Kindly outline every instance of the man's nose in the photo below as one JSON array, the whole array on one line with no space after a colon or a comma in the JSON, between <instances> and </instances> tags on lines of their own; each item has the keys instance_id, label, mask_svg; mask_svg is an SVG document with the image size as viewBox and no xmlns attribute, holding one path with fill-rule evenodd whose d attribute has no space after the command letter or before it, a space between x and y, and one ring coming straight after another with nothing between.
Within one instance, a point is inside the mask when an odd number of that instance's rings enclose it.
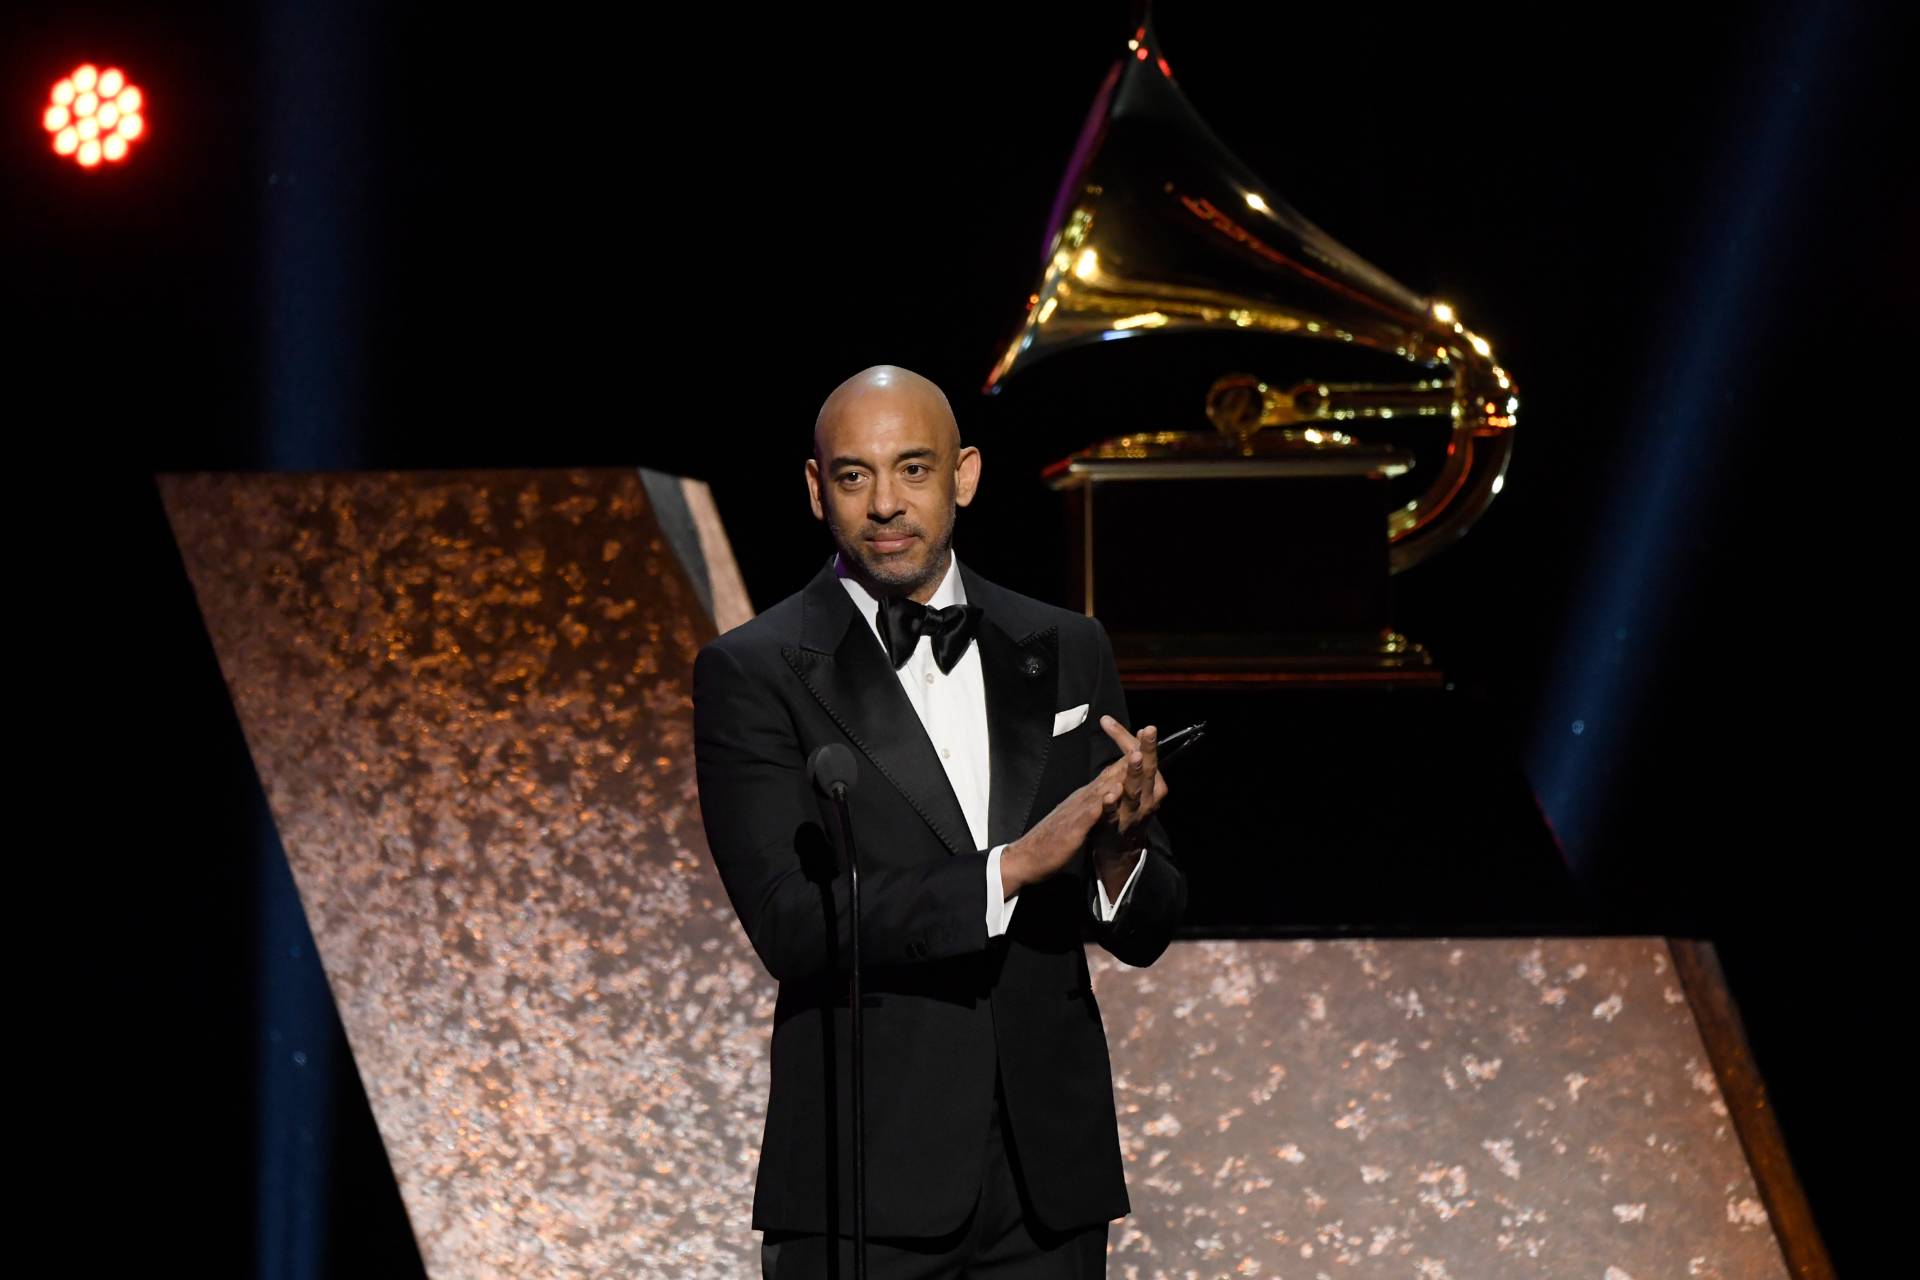
<instances>
[{"instance_id":1,"label":"man's nose","mask_svg":"<svg viewBox=\"0 0 1920 1280\"><path fill-rule=\"evenodd\" d=\"M903 510L903 504L899 494L890 480L882 477L876 477L874 483L870 488L869 513L870 518L883 521L893 518Z\"/></svg>"}]
</instances>

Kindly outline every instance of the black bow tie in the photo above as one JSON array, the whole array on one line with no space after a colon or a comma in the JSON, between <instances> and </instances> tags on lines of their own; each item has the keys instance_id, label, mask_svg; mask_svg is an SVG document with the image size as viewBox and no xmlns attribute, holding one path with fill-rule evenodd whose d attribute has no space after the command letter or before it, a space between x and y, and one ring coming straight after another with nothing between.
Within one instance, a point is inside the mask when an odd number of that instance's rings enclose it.
<instances>
[{"instance_id":1,"label":"black bow tie","mask_svg":"<svg viewBox=\"0 0 1920 1280\"><path fill-rule=\"evenodd\" d=\"M881 598L879 602L879 629L883 644L895 670L899 670L913 653L922 634L932 637L935 660L943 673L949 673L965 653L982 612L978 606L956 605L936 610L912 600Z\"/></svg>"}]
</instances>

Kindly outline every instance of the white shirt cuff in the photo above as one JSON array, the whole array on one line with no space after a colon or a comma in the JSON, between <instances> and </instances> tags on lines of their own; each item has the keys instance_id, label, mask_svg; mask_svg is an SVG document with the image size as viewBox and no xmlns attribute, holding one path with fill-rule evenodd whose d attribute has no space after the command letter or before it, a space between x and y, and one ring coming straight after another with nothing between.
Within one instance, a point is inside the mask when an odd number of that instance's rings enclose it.
<instances>
[{"instance_id":1,"label":"white shirt cuff","mask_svg":"<svg viewBox=\"0 0 1920 1280\"><path fill-rule=\"evenodd\" d=\"M985 917L988 938L1005 934L1018 899L1018 894L1003 898L1003 886L1001 872L1001 856L1007 845L1000 845L990 851L986 867L986 906Z\"/></svg>"},{"instance_id":2,"label":"white shirt cuff","mask_svg":"<svg viewBox=\"0 0 1920 1280\"><path fill-rule=\"evenodd\" d=\"M1146 859L1146 853L1144 849L1135 861L1133 868L1124 884L1117 900L1109 902L1103 882L1098 875L1092 876L1098 897L1098 917L1104 922L1112 920L1117 912L1118 903L1125 900Z\"/></svg>"}]
</instances>

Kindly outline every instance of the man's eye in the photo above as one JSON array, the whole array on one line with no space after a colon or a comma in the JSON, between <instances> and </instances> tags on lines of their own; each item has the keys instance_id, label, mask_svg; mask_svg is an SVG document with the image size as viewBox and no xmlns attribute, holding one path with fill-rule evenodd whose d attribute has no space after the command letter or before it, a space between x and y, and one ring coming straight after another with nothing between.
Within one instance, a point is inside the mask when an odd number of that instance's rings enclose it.
<instances>
[{"instance_id":1,"label":"man's eye","mask_svg":"<svg viewBox=\"0 0 1920 1280\"><path fill-rule=\"evenodd\" d=\"M914 463L908 465L905 469L910 475L917 476L927 473L930 469L923 464Z\"/></svg>"},{"instance_id":2,"label":"man's eye","mask_svg":"<svg viewBox=\"0 0 1920 1280\"><path fill-rule=\"evenodd\" d=\"M844 486L848 486L857 483L864 478L862 473L849 471L841 473L838 477L838 482Z\"/></svg>"}]
</instances>

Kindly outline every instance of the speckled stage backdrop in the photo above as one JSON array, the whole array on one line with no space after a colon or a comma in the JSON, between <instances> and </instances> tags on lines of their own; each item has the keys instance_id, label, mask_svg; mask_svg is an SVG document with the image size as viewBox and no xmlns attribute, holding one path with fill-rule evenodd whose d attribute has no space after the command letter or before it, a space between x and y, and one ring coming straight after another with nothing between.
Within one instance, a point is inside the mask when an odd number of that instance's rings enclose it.
<instances>
[{"instance_id":1,"label":"speckled stage backdrop","mask_svg":"<svg viewBox=\"0 0 1920 1280\"><path fill-rule=\"evenodd\" d=\"M747 607L705 488L649 473L597 471L163 477L165 503L287 854L423 1257L434 1280L752 1280L759 1268L748 1208L764 1106L773 990L726 903L699 830L692 769L689 676L697 646ZM1092 956L1110 1038L1135 1215L1115 1227L1112 1274L1122 1280L1232 1276L1766 1280L1786 1274L1663 942L1632 940L1179 943L1147 971Z\"/></svg>"},{"instance_id":2,"label":"speckled stage backdrop","mask_svg":"<svg viewBox=\"0 0 1920 1280\"><path fill-rule=\"evenodd\" d=\"M756 1247L746 1225L767 1084L766 1044L774 993L729 908L702 841L692 768L690 677L694 653L722 621L743 619L746 601L704 487L630 470L162 477L162 496L286 853L423 1258L434 1280L627 1276L736 1280Z\"/></svg>"},{"instance_id":3,"label":"speckled stage backdrop","mask_svg":"<svg viewBox=\"0 0 1920 1280\"><path fill-rule=\"evenodd\" d=\"M1095 980L1112 1047L1133 1215L1113 1229L1110 1274L1120 1280L1232 1277L1433 1280L1540 1277L1570 1280L1786 1280L1788 1273L1664 940L1618 939L1177 943L1153 968L1134 971L1096 954Z\"/></svg>"}]
</instances>

